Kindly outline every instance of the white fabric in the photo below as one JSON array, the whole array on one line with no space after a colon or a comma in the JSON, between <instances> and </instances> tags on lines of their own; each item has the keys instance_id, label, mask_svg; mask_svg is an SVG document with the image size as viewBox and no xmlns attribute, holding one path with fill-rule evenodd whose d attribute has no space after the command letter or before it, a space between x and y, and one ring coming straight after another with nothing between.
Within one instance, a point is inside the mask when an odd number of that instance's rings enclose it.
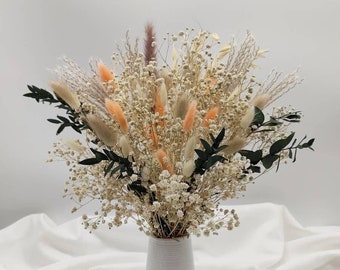
<instances>
[{"instance_id":1,"label":"white fabric","mask_svg":"<svg viewBox=\"0 0 340 270\"><path fill-rule=\"evenodd\" d=\"M192 238L196 270L303 270L335 270L340 269L340 227L314 227L304 228L296 222L284 206L265 204L234 206L240 218L241 226L232 231L223 231L217 236ZM140 270L145 269L148 238L143 233L139 232L133 223L125 225L117 229L108 230L105 225L91 234L83 229L80 217L60 225L56 225L46 214L35 214L26 217L0 231L0 270L64 270L68 269L77 270Z\"/></svg>"}]
</instances>

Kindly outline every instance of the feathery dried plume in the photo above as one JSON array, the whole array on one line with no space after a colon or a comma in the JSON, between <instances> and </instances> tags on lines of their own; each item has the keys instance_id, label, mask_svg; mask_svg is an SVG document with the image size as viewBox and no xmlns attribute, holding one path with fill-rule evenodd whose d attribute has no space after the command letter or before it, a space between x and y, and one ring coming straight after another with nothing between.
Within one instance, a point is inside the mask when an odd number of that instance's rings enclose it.
<instances>
[{"instance_id":1,"label":"feathery dried plume","mask_svg":"<svg viewBox=\"0 0 340 270\"><path fill-rule=\"evenodd\" d=\"M88 124L93 131L99 139L100 140L106 145L110 146L114 146L117 142L117 135L114 129L106 125L104 121L100 118L93 114L89 114L86 116L86 120Z\"/></svg>"},{"instance_id":2,"label":"feathery dried plume","mask_svg":"<svg viewBox=\"0 0 340 270\"><path fill-rule=\"evenodd\" d=\"M198 136L194 135L193 136L189 138L185 146L184 151L184 159L187 160L192 159L194 155L195 152L194 152L196 145L197 141L197 137Z\"/></svg>"},{"instance_id":3,"label":"feathery dried plume","mask_svg":"<svg viewBox=\"0 0 340 270\"><path fill-rule=\"evenodd\" d=\"M260 95L256 95L251 102L252 105L262 110L263 110L269 101L270 100L270 96L267 94L258 94Z\"/></svg>"},{"instance_id":4,"label":"feathery dried plume","mask_svg":"<svg viewBox=\"0 0 340 270\"><path fill-rule=\"evenodd\" d=\"M145 27L145 31L144 50L144 60L146 65L147 65L151 62L149 61L155 61L156 59L156 55L155 38L154 27L152 23L147 23Z\"/></svg>"},{"instance_id":5,"label":"feathery dried plume","mask_svg":"<svg viewBox=\"0 0 340 270\"><path fill-rule=\"evenodd\" d=\"M229 53L232 48L233 47L229 44L228 44L224 46L219 50L219 55L217 56L217 60L221 60Z\"/></svg>"},{"instance_id":6,"label":"feathery dried plume","mask_svg":"<svg viewBox=\"0 0 340 270\"><path fill-rule=\"evenodd\" d=\"M121 150L123 157L128 157L131 153L132 155L132 149L128 140L126 136L122 135L119 140L119 144L121 148Z\"/></svg>"},{"instance_id":7,"label":"feathery dried plume","mask_svg":"<svg viewBox=\"0 0 340 270\"><path fill-rule=\"evenodd\" d=\"M264 95L264 94L268 95L269 99L269 100L266 105L267 106L278 99L283 95L293 88L302 81L297 75L297 71L287 74L283 79L281 73L273 71L268 77L262 84L257 94L260 95Z\"/></svg>"},{"instance_id":8,"label":"feathery dried plume","mask_svg":"<svg viewBox=\"0 0 340 270\"><path fill-rule=\"evenodd\" d=\"M160 87L159 91L160 95L160 99L164 107L165 106L166 106L168 99L166 85L164 81L164 79L163 79L161 84Z\"/></svg>"},{"instance_id":9,"label":"feathery dried plume","mask_svg":"<svg viewBox=\"0 0 340 270\"><path fill-rule=\"evenodd\" d=\"M195 118L197 102L195 101L193 101L189 104L188 109L188 110L184 119L183 125L183 129L187 132L189 132L193 126Z\"/></svg>"},{"instance_id":10,"label":"feathery dried plume","mask_svg":"<svg viewBox=\"0 0 340 270\"><path fill-rule=\"evenodd\" d=\"M194 171L195 169L195 164L194 160L189 160L184 162L182 172L185 177L190 177Z\"/></svg>"},{"instance_id":11,"label":"feathery dried plume","mask_svg":"<svg viewBox=\"0 0 340 270\"><path fill-rule=\"evenodd\" d=\"M183 121L186 115L188 110L189 102L188 95L184 93L184 94L181 95L177 97L177 101L176 101L174 109L174 113L175 117L180 117Z\"/></svg>"},{"instance_id":12,"label":"feathery dried plume","mask_svg":"<svg viewBox=\"0 0 340 270\"><path fill-rule=\"evenodd\" d=\"M246 144L247 142L245 138L243 137L236 137L226 142L227 147L224 151L225 154L228 155L233 154L237 152L243 148Z\"/></svg>"},{"instance_id":13,"label":"feathery dried plume","mask_svg":"<svg viewBox=\"0 0 340 270\"><path fill-rule=\"evenodd\" d=\"M73 150L79 153L83 153L86 149L79 141L80 140L76 140L64 139L64 137L61 141L63 144L72 150Z\"/></svg>"},{"instance_id":14,"label":"feathery dried plume","mask_svg":"<svg viewBox=\"0 0 340 270\"><path fill-rule=\"evenodd\" d=\"M240 122L240 126L245 129L249 127L249 126L252 122L254 118L255 113L255 109L254 106L251 105L246 112L246 113L242 118Z\"/></svg>"},{"instance_id":15,"label":"feathery dried plume","mask_svg":"<svg viewBox=\"0 0 340 270\"><path fill-rule=\"evenodd\" d=\"M54 93L68 104L71 108L75 110L79 109L80 105L80 102L77 96L65 85L61 83L52 81L51 83L50 81L50 85Z\"/></svg>"},{"instance_id":16,"label":"feathery dried plume","mask_svg":"<svg viewBox=\"0 0 340 270\"><path fill-rule=\"evenodd\" d=\"M127 133L129 128L128 129L128 124L125 117L124 113L121 107L118 102L115 102L111 100L106 98L105 101L105 105L107 109L107 110L111 115L118 123L120 125L120 129L125 133Z\"/></svg>"}]
</instances>

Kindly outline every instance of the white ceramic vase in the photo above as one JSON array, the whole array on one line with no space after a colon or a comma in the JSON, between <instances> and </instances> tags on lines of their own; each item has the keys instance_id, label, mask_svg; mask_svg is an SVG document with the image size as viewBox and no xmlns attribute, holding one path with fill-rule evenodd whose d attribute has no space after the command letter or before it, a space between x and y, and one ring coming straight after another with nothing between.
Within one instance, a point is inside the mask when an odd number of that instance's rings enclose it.
<instances>
[{"instance_id":1,"label":"white ceramic vase","mask_svg":"<svg viewBox=\"0 0 340 270\"><path fill-rule=\"evenodd\" d=\"M146 270L194 270L194 266L193 253L192 248L191 239L187 237L172 239L163 239L152 237L150 237L149 240Z\"/></svg>"}]
</instances>

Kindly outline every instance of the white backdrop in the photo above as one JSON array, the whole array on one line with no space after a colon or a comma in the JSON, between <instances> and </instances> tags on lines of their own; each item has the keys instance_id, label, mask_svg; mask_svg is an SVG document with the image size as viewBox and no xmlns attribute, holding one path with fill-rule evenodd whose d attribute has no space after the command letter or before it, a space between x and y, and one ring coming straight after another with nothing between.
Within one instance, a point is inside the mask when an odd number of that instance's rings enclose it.
<instances>
[{"instance_id":1,"label":"white backdrop","mask_svg":"<svg viewBox=\"0 0 340 270\"><path fill-rule=\"evenodd\" d=\"M27 91L26 84L33 84L46 88L51 75L47 69L56 67L58 56L67 55L86 69L89 57L95 56L109 63L116 42L120 43L126 31L130 30L132 35L143 37L144 24L148 21L154 22L159 39L168 32L175 33L187 26L219 33L222 40L227 41L234 35L240 42L248 29L252 32L261 47L270 49L268 56L260 65L260 72L264 77L273 68L288 73L300 65L304 82L280 100L284 104L289 104L303 111L305 116L303 122L295 127L299 136L316 137L315 152L301 151L297 163L283 166L277 174L271 172L260 178L256 184L249 187L245 197L226 203L235 204L269 202L284 204L303 225L340 225L340 179L339 174L340 154L340 79L340 0L286 0L282 1L260 0L233 0L229 1L205 0L174 0L170 1L150 0L103 0L99 1L81 0L0 0L0 192L0 229L28 214L44 212L58 223L77 216L69 214L73 204L66 199L62 199L64 183L68 176L66 168L62 163L46 164L47 152L55 139L56 126L48 123L45 118L55 117L57 111L51 107L38 104L21 96Z\"/></svg>"}]
</instances>

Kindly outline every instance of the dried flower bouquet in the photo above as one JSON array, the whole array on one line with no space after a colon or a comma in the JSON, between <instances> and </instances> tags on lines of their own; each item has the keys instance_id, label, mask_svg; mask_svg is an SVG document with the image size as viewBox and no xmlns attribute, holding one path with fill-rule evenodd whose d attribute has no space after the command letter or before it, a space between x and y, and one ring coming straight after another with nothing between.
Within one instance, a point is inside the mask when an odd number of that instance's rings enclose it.
<instances>
[{"instance_id":1,"label":"dried flower bouquet","mask_svg":"<svg viewBox=\"0 0 340 270\"><path fill-rule=\"evenodd\" d=\"M245 191L247 185L272 168L278 169L281 162L291 159L294 163L298 149L311 148L315 139L297 141L287 127L292 123L300 121L301 112L285 107L276 107L264 113L265 109L299 82L295 72L284 77L273 71L264 82L259 82L253 74L256 60L267 52L258 48L252 35L248 33L243 43L238 47L234 41L222 46L218 35L204 31L197 33L191 29L167 36L161 45L157 46L152 25L147 25L143 52L139 51L138 40L132 45L128 38L123 48L119 48L112 58L115 65L111 69L102 62L94 60L90 62L91 71L87 73L71 60L64 58L64 65L56 69L56 80L50 83L54 94L34 86L28 86L30 91L24 95L40 102L54 104L67 114L48 121L58 125L57 135L69 127L83 135L82 139L72 140L61 140L55 144L53 154L65 160L70 168L71 175L66 184L65 195L77 203L73 212L92 201L100 202L99 209L92 216L82 215L85 228L96 229L99 224L106 223L110 227L123 225L130 219L135 220L141 231L159 238L175 238L191 235L209 235L223 228L232 229L239 225L239 219L234 210L228 211L220 208L220 202L237 197L239 193Z\"/></svg>"}]
</instances>

